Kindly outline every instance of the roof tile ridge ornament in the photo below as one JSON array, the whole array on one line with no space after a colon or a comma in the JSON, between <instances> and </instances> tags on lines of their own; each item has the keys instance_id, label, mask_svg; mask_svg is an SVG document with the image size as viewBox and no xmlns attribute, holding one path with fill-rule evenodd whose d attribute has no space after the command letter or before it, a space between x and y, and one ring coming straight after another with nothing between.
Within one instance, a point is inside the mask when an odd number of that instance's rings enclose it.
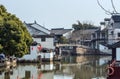
<instances>
[{"instance_id":1,"label":"roof tile ridge ornament","mask_svg":"<svg viewBox=\"0 0 120 79\"><path fill-rule=\"evenodd\" d=\"M37 24L36 20L34 20L34 23Z\"/></svg>"}]
</instances>

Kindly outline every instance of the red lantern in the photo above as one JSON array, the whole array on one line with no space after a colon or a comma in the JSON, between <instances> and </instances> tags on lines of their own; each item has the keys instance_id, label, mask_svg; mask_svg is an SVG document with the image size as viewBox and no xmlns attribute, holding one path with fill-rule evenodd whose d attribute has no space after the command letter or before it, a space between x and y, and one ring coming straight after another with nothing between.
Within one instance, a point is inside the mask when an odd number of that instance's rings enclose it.
<instances>
[{"instance_id":1,"label":"red lantern","mask_svg":"<svg viewBox=\"0 0 120 79\"><path fill-rule=\"evenodd\" d=\"M33 46L32 49L33 51Z\"/></svg>"},{"instance_id":2,"label":"red lantern","mask_svg":"<svg viewBox=\"0 0 120 79\"><path fill-rule=\"evenodd\" d=\"M40 52L42 48L42 47L40 44L38 47L37 45L37 48Z\"/></svg>"}]
</instances>

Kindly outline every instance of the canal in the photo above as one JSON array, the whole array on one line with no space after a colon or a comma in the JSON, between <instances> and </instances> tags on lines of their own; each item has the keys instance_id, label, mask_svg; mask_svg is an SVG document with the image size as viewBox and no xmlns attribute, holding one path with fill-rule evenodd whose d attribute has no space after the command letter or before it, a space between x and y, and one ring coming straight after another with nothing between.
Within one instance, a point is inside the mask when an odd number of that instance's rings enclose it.
<instances>
[{"instance_id":1,"label":"canal","mask_svg":"<svg viewBox=\"0 0 120 79\"><path fill-rule=\"evenodd\" d=\"M107 74L106 68L108 61L112 58L109 56L67 56L63 57L63 58L61 62L60 62L40 63L42 64L17 64L16 66L12 67L10 67L0 68L0 79L106 79L106 72Z\"/></svg>"}]
</instances>

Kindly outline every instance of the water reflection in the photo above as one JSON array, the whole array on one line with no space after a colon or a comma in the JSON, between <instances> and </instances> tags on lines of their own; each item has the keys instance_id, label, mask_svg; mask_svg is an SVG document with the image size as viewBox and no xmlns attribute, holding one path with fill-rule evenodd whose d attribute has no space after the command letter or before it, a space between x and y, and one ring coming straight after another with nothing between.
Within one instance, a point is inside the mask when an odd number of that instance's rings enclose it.
<instances>
[{"instance_id":1,"label":"water reflection","mask_svg":"<svg viewBox=\"0 0 120 79\"><path fill-rule=\"evenodd\" d=\"M109 59L109 57L92 56L80 56L74 57L76 56L72 57L68 56L63 58L62 62L53 62L49 63L35 64L22 64L15 66L17 67L5 68L0 68L0 79L102 79L106 77L105 66L106 68L107 62ZM101 77L103 78L100 78Z\"/></svg>"},{"instance_id":2,"label":"water reflection","mask_svg":"<svg viewBox=\"0 0 120 79\"><path fill-rule=\"evenodd\" d=\"M72 79L93 79L91 78L101 79L99 78L95 78L98 77L106 77L105 67L106 67L108 60L112 59L110 58L112 57L107 57L93 56L78 56L80 57L76 56L78 57L72 58L72 59L68 57L69 58L65 57L64 59L64 63L61 65L63 65L64 68L66 68L62 71L66 71L65 69L66 69L70 70L66 72L70 73L68 74L72 73L76 73L74 75L74 78ZM64 64L65 63L71 63L66 66ZM70 62L73 60L75 62ZM67 62L66 60L67 58Z\"/></svg>"}]
</instances>

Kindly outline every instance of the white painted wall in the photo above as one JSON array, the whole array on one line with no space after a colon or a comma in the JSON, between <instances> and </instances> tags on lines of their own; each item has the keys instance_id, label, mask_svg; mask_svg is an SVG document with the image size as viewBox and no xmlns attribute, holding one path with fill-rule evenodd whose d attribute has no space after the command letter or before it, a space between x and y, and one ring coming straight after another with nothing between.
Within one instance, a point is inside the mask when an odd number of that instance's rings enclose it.
<instances>
[{"instance_id":1,"label":"white painted wall","mask_svg":"<svg viewBox=\"0 0 120 79\"><path fill-rule=\"evenodd\" d=\"M38 55L41 55L41 58L45 58L50 59L48 58L53 58L54 54L54 52L49 53L51 52L44 53L38 53L37 46L32 46L30 47L31 51L30 49L30 54L25 55L21 58L18 59L20 60L24 60L22 59L29 60L36 60Z\"/></svg>"},{"instance_id":2,"label":"white painted wall","mask_svg":"<svg viewBox=\"0 0 120 79\"><path fill-rule=\"evenodd\" d=\"M112 50L111 49L107 49L109 48L100 44L99 45L99 50L106 53L111 54L112 54Z\"/></svg>"},{"instance_id":3,"label":"white painted wall","mask_svg":"<svg viewBox=\"0 0 120 79\"><path fill-rule=\"evenodd\" d=\"M46 38L46 41L45 42L41 41L41 38L34 38L32 39L38 43L40 43L42 47L52 49L56 48L54 46L54 38Z\"/></svg>"},{"instance_id":4,"label":"white painted wall","mask_svg":"<svg viewBox=\"0 0 120 79\"><path fill-rule=\"evenodd\" d=\"M39 53L40 56L41 54L41 58L47 58L45 59L52 58L53 60L54 52L48 53L50 52L46 53Z\"/></svg>"},{"instance_id":5,"label":"white painted wall","mask_svg":"<svg viewBox=\"0 0 120 79\"><path fill-rule=\"evenodd\" d=\"M101 30L105 29L106 28L105 25L101 25Z\"/></svg>"},{"instance_id":6,"label":"white painted wall","mask_svg":"<svg viewBox=\"0 0 120 79\"><path fill-rule=\"evenodd\" d=\"M30 54L25 55L21 58L18 59L20 60L24 60L22 59L29 60L33 60L37 59L38 54L37 53L37 46L30 46ZM32 49L33 47L33 51Z\"/></svg>"},{"instance_id":7,"label":"white painted wall","mask_svg":"<svg viewBox=\"0 0 120 79\"><path fill-rule=\"evenodd\" d=\"M117 51L116 56L116 60L119 60L120 62L120 48L117 48L117 49L116 53Z\"/></svg>"},{"instance_id":8,"label":"white painted wall","mask_svg":"<svg viewBox=\"0 0 120 79\"><path fill-rule=\"evenodd\" d=\"M116 42L120 41L120 40L117 39L120 39L120 37L118 37L118 33L120 33L120 29L118 28L116 28L112 30L110 28L108 31L108 36L109 42L108 40L109 44L112 44ZM113 35L112 36L111 31L113 31ZM112 40L113 39L115 40Z\"/></svg>"},{"instance_id":9,"label":"white painted wall","mask_svg":"<svg viewBox=\"0 0 120 79\"><path fill-rule=\"evenodd\" d=\"M67 32L64 34L62 35L65 37L68 39L69 39L72 33L72 29L71 31Z\"/></svg>"}]
</instances>

